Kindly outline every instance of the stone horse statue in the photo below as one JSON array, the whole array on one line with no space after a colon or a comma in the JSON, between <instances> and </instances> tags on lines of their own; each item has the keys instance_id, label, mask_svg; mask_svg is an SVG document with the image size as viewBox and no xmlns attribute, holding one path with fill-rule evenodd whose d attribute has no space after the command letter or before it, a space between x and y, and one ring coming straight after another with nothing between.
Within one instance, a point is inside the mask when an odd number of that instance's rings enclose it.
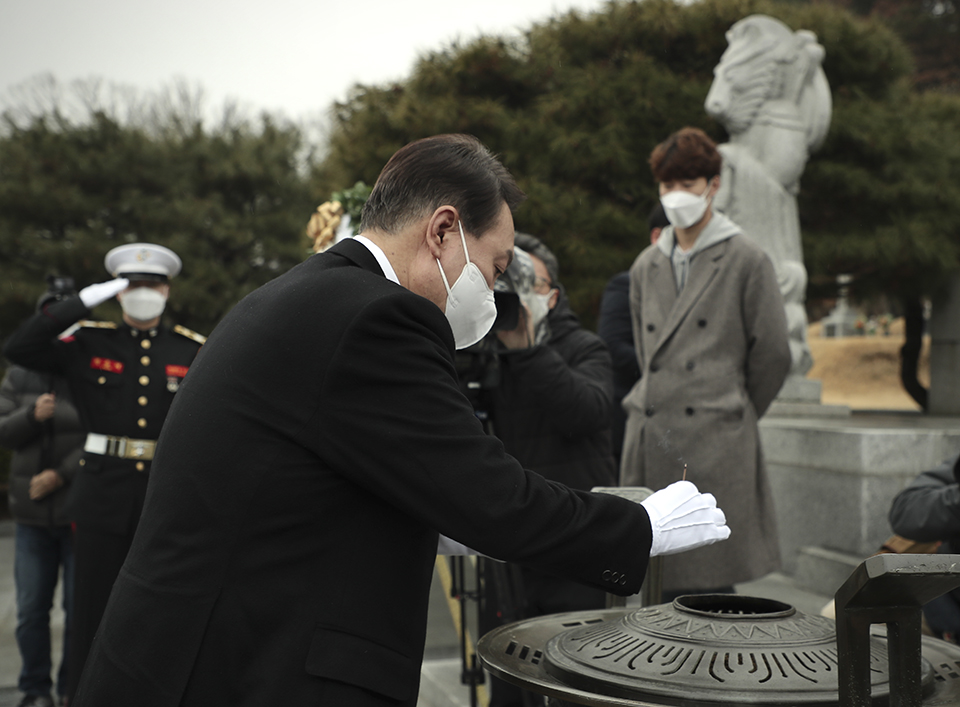
<instances>
[{"instance_id":1,"label":"stone horse statue","mask_svg":"<svg viewBox=\"0 0 960 707\"><path fill-rule=\"evenodd\" d=\"M821 145L829 128L832 106L828 83L821 66L825 51L811 31L792 31L780 21L764 15L753 15L736 22L727 33L728 46L715 69L715 78L705 101L706 111L726 127L731 141L718 146L723 158L720 190L713 201L716 209L724 213L765 249L775 265L784 298L791 340L792 373L803 376L813 364L806 338L806 317L804 307L807 274L804 266L796 197L800 179L809 155Z\"/></svg>"}]
</instances>

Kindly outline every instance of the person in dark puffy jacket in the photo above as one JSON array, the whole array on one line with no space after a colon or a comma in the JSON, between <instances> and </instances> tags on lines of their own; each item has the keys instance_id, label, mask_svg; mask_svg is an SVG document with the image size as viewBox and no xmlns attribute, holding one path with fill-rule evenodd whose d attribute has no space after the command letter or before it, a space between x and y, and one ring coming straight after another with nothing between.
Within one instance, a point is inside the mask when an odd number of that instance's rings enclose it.
<instances>
[{"instance_id":1,"label":"person in dark puffy jacket","mask_svg":"<svg viewBox=\"0 0 960 707\"><path fill-rule=\"evenodd\" d=\"M62 572L65 625L63 646L67 646L73 589L73 559L71 517L68 505L69 485L78 468L84 434L77 412L71 402L66 385L61 379L36 373L13 365L0 385L0 445L13 450L8 497L10 511L16 525L14 572L17 606L16 636L22 664L17 686L24 694L22 707L52 705L53 692L50 622L50 613L59 576ZM68 664L65 653L57 670L56 689L61 696L66 691Z\"/></svg>"},{"instance_id":2,"label":"person in dark puffy jacket","mask_svg":"<svg viewBox=\"0 0 960 707\"><path fill-rule=\"evenodd\" d=\"M599 336L583 328L569 306L559 281L557 259L538 238L518 232L515 238L517 256L510 268L513 283L522 303L519 327L513 331L499 332L500 383L491 395L494 432L508 451L526 467L547 478L580 490L617 485L617 472L611 448L610 417L613 400L612 366L609 351ZM604 591L521 567L512 566L497 578L510 586L503 587L495 581L487 583L485 628L491 628L500 619L531 617L567 611L598 609L605 605ZM522 705L524 697L519 689L497 680L493 683L491 706Z\"/></svg>"},{"instance_id":3,"label":"person in dark puffy jacket","mask_svg":"<svg viewBox=\"0 0 960 707\"><path fill-rule=\"evenodd\" d=\"M17 609L16 637L22 660L17 686L24 695L18 707L40 707L53 704L53 692L50 614L57 584L62 572L62 595L64 614L63 652L55 684L59 702L63 702L67 687L68 663L67 654L74 586L74 559L70 501L71 482L78 471L85 433L65 380L58 376L38 373L15 365L8 368L0 387L0 446L13 450L8 489L8 505L16 527L14 568ZM48 290L38 299L37 310L75 293L73 279L47 276Z\"/></svg>"},{"instance_id":4,"label":"person in dark puffy jacket","mask_svg":"<svg viewBox=\"0 0 960 707\"><path fill-rule=\"evenodd\" d=\"M944 461L937 467L922 473L905 489L894 498L889 514L889 521L894 532L902 537L919 542L942 542L937 552L952 554L960 552L960 474L960 453ZM928 624L935 634L944 639L956 642L960 639L960 590L954 590L927 603L922 609Z\"/></svg>"}]
</instances>

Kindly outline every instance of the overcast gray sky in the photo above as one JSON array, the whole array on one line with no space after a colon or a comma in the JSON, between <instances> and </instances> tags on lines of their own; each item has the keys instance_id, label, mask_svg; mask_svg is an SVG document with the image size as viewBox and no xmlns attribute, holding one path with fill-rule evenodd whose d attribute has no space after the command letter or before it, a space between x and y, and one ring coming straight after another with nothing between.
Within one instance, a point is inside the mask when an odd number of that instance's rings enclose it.
<instances>
[{"instance_id":1,"label":"overcast gray sky","mask_svg":"<svg viewBox=\"0 0 960 707\"><path fill-rule=\"evenodd\" d=\"M295 120L319 115L332 101L344 98L353 82L376 83L407 76L419 54L480 35L516 33L541 20L574 8L588 13L603 8L602 0L247 0L0 0L0 93L9 96L11 89L38 75L50 72L61 84L93 77L154 92L180 78L204 88L209 104L220 105L227 99L238 100L243 109L278 111Z\"/></svg>"}]
</instances>

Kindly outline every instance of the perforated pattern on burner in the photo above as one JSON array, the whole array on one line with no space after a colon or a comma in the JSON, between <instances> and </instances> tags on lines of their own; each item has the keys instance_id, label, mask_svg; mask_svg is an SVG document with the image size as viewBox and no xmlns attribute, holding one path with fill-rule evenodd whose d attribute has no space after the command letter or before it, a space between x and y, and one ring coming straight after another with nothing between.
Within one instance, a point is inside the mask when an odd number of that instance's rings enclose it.
<instances>
[{"instance_id":1,"label":"perforated pattern on burner","mask_svg":"<svg viewBox=\"0 0 960 707\"><path fill-rule=\"evenodd\" d=\"M824 617L803 615L778 602L714 612L698 598L687 607L680 603L643 608L616 621L574 628L554 636L545 646L545 671L575 687L611 695L670 704L684 702L760 704L836 704L838 663L834 623ZM884 644L876 639L871 646L873 698L880 698L889 693L887 653ZM927 662L924 666L924 682L933 681L933 669Z\"/></svg>"}]
</instances>

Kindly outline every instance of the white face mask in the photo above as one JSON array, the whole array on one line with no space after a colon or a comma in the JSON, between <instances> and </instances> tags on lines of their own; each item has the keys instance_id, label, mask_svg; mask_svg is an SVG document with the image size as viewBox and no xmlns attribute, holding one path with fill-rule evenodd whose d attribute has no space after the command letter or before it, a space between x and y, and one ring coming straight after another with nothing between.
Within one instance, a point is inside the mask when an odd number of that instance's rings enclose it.
<instances>
[{"instance_id":1,"label":"white face mask","mask_svg":"<svg viewBox=\"0 0 960 707\"><path fill-rule=\"evenodd\" d=\"M702 195L696 195L687 191L679 190L672 191L660 197L661 204L667 217L671 224L678 228L687 229L699 222L706 212L709 201L710 181L708 181L707 186Z\"/></svg>"},{"instance_id":2,"label":"white face mask","mask_svg":"<svg viewBox=\"0 0 960 707\"><path fill-rule=\"evenodd\" d=\"M138 287L118 294L123 312L136 321L147 322L159 317L164 310L167 299L165 295L156 289L145 287Z\"/></svg>"},{"instance_id":3,"label":"white face mask","mask_svg":"<svg viewBox=\"0 0 960 707\"><path fill-rule=\"evenodd\" d=\"M490 330L493 325L497 313L493 291L488 285L483 275L477 266L469 260L462 223L458 223L466 261L460 275L451 288L438 258L437 261L447 294L445 314L452 328L455 340L455 345L458 350L471 346L481 340Z\"/></svg>"},{"instance_id":4,"label":"white face mask","mask_svg":"<svg viewBox=\"0 0 960 707\"><path fill-rule=\"evenodd\" d=\"M533 324L535 334L539 341L541 330L541 324L546 318L550 310L549 305L549 301L553 294L552 289L550 293L544 294L534 292L530 292L520 296L521 300L530 312Z\"/></svg>"}]
</instances>

